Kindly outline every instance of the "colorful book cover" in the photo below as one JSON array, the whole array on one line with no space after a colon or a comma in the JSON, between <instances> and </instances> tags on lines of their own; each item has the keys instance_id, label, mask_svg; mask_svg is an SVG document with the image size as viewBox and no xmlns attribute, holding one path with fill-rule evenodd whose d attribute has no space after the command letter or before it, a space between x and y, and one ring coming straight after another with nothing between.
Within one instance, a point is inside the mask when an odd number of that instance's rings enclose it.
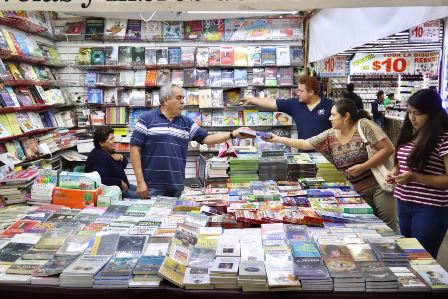
<instances>
[{"instance_id":1,"label":"colorful book cover","mask_svg":"<svg viewBox=\"0 0 448 299\"><path fill-rule=\"evenodd\" d=\"M273 112L273 125L292 125L292 117L289 115L285 113L281 112Z\"/></svg>"},{"instance_id":2,"label":"colorful book cover","mask_svg":"<svg viewBox=\"0 0 448 299\"><path fill-rule=\"evenodd\" d=\"M274 46L263 46L261 49L261 53L262 65L265 66L275 66L276 64L276 47Z\"/></svg>"},{"instance_id":3,"label":"colorful book cover","mask_svg":"<svg viewBox=\"0 0 448 299\"><path fill-rule=\"evenodd\" d=\"M203 29L202 25L202 21L198 20L193 20L195 21L184 21L184 35L185 39L190 40L196 40L201 38Z\"/></svg>"},{"instance_id":4,"label":"colorful book cover","mask_svg":"<svg viewBox=\"0 0 448 299\"><path fill-rule=\"evenodd\" d=\"M87 99L88 99L88 103L95 104L103 104L103 90L101 89L97 89L93 88L88 90Z\"/></svg>"},{"instance_id":5,"label":"colorful book cover","mask_svg":"<svg viewBox=\"0 0 448 299\"><path fill-rule=\"evenodd\" d=\"M105 52L104 48L92 48L91 51L91 64L94 65L104 65L105 63Z\"/></svg>"},{"instance_id":6,"label":"colorful book cover","mask_svg":"<svg viewBox=\"0 0 448 299\"><path fill-rule=\"evenodd\" d=\"M244 121L244 125L247 126L257 126L258 124L258 110L245 110L243 111Z\"/></svg>"},{"instance_id":7,"label":"colorful book cover","mask_svg":"<svg viewBox=\"0 0 448 299\"><path fill-rule=\"evenodd\" d=\"M221 64L220 58L221 52L221 51L220 47L209 47L208 65L211 66L220 66Z\"/></svg>"},{"instance_id":8,"label":"colorful book cover","mask_svg":"<svg viewBox=\"0 0 448 299\"><path fill-rule=\"evenodd\" d=\"M128 20L127 25L125 37L125 40L132 41L140 41L141 39L142 20Z\"/></svg>"},{"instance_id":9,"label":"colorful book cover","mask_svg":"<svg viewBox=\"0 0 448 299\"><path fill-rule=\"evenodd\" d=\"M156 86L156 71L155 69L151 69L146 71L145 84L147 86Z\"/></svg>"},{"instance_id":10,"label":"colorful book cover","mask_svg":"<svg viewBox=\"0 0 448 299\"><path fill-rule=\"evenodd\" d=\"M105 38L115 38L122 39L125 37L127 24L127 20L123 19L106 19L104 32Z\"/></svg>"},{"instance_id":11,"label":"colorful book cover","mask_svg":"<svg viewBox=\"0 0 448 299\"><path fill-rule=\"evenodd\" d=\"M238 126L239 124L238 111L224 111L223 116L223 125L226 126Z\"/></svg>"},{"instance_id":12,"label":"colorful book cover","mask_svg":"<svg viewBox=\"0 0 448 299\"><path fill-rule=\"evenodd\" d=\"M258 112L258 125L261 126L271 126L273 123L273 116L272 112Z\"/></svg>"},{"instance_id":13,"label":"colorful book cover","mask_svg":"<svg viewBox=\"0 0 448 299\"><path fill-rule=\"evenodd\" d=\"M188 88L186 92L186 104L189 105L194 106L199 105L199 89L195 88ZM185 76L185 73L184 74Z\"/></svg>"},{"instance_id":14,"label":"colorful book cover","mask_svg":"<svg viewBox=\"0 0 448 299\"><path fill-rule=\"evenodd\" d=\"M211 41L222 41L224 38L225 27L224 20L220 19L214 19L210 20L203 20L202 23L202 40Z\"/></svg>"}]
</instances>

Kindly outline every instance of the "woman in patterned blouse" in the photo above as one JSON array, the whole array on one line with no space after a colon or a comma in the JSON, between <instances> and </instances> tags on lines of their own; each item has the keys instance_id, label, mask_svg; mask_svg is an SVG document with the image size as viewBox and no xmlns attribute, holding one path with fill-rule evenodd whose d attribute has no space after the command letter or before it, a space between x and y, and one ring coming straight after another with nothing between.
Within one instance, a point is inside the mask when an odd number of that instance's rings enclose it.
<instances>
[{"instance_id":1,"label":"woman in patterned blouse","mask_svg":"<svg viewBox=\"0 0 448 299\"><path fill-rule=\"evenodd\" d=\"M374 213L390 227L395 231L398 231L396 207L396 201L391 193L384 191L377 182L370 168L372 168L385 162L394 152L394 147L390 140L378 125L371 121L366 111L362 110L356 110L355 104L350 100L344 99L335 103L331 111L331 115L329 119L333 127L316 136L306 139L294 139L278 136L272 133L272 138L268 141L281 143L296 148L303 150L315 150L323 154L336 168L342 172L353 187L374 210ZM358 131L358 122L367 140L373 147L377 149L377 153L369 159L366 147Z\"/></svg>"}]
</instances>

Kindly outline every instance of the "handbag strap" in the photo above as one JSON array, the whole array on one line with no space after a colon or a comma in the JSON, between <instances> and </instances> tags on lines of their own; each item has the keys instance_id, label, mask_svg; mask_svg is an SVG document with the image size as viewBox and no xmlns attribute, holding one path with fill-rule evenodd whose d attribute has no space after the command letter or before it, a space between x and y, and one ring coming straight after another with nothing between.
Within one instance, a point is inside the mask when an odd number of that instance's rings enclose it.
<instances>
[{"instance_id":1,"label":"handbag strap","mask_svg":"<svg viewBox=\"0 0 448 299\"><path fill-rule=\"evenodd\" d=\"M369 143L366 137L365 136L365 135L361 128L361 120L359 120L358 123L358 131L361 138L364 143L364 144L368 145Z\"/></svg>"}]
</instances>

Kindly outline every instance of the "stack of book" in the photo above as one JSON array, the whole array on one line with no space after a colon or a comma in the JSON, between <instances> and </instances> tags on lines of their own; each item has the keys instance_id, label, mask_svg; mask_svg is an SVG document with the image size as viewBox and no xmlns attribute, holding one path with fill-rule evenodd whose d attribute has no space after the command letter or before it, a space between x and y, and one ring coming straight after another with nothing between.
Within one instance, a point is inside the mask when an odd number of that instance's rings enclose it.
<instances>
[{"instance_id":1,"label":"stack of book","mask_svg":"<svg viewBox=\"0 0 448 299\"><path fill-rule=\"evenodd\" d=\"M257 261L249 260L247 261L241 261L239 265L238 284L244 292L251 291L269 291L269 288L267 284L267 276L263 260Z\"/></svg>"},{"instance_id":2,"label":"stack of book","mask_svg":"<svg viewBox=\"0 0 448 299\"><path fill-rule=\"evenodd\" d=\"M319 248L324 258L325 265L334 281L334 291L340 291L344 292L353 291L365 291L365 280L363 274L357 267L349 250L343 241L333 240L329 240L319 239Z\"/></svg>"},{"instance_id":3,"label":"stack of book","mask_svg":"<svg viewBox=\"0 0 448 299\"><path fill-rule=\"evenodd\" d=\"M235 158L230 158L230 181L233 183L247 183L251 181L255 181L259 180L258 174L258 161L256 156L245 156L247 157Z\"/></svg>"},{"instance_id":4,"label":"stack of book","mask_svg":"<svg viewBox=\"0 0 448 299\"><path fill-rule=\"evenodd\" d=\"M228 171L229 165L229 161L227 157L214 157L206 161L206 178L228 178L227 169Z\"/></svg>"},{"instance_id":5,"label":"stack of book","mask_svg":"<svg viewBox=\"0 0 448 299\"><path fill-rule=\"evenodd\" d=\"M63 270L60 276L60 286L65 287L93 287L94 277L98 271L99 271L107 264L111 257L107 255L97 255L93 256L89 255L81 255L78 259L69 266Z\"/></svg>"},{"instance_id":6,"label":"stack of book","mask_svg":"<svg viewBox=\"0 0 448 299\"><path fill-rule=\"evenodd\" d=\"M0 193L5 199L7 205L26 202L26 198L29 197L31 190L31 186L34 180L37 176L38 172L34 170L23 170L19 171L13 172L3 178L0 182Z\"/></svg>"},{"instance_id":7,"label":"stack of book","mask_svg":"<svg viewBox=\"0 0 448 299\"><path fill-rule=\"evenodd\" d=\"M282 181L287 180L287 172L288 166L287 161L283 156L261 157L259 161L259 179L263 181L267 180L271 180Z\"/></svg>"},{"instance_id":8,"label":"stack of book","mask_svg":"<svg viewBox=\"0 0 448 299\"><path fill-rule=\"evenodd\" d=\"M431 290L431 289L418 274L409 267L389 267L389 268L397 278L399 287L398 286L398 291L427 291Z\"/></svg>"},{"instance_id":9,"label":"stack of book","mask_svg":"<svg viewBox=\"0 0 448 299\"><path fill-rule=\"evenodd\" d=\"M378 260L384 262L386 266L407 266L409 263L408 259L408 255L393 239L389 238L372 238L368 240L370 245Z\"/></svg>"},{"instance_id":10,"label":"stack of book","mask_svg":"<svg viewBox=\"0 0 448 299\"><path fill-rule=\"evenodd\" d=\"M333 182L344 182L347 180L346 179L340 171L336 169L334 165L327 160L324 156L318 153L313 153L312 156L313 161L315 162L318 170L317 175L318 176L323 178L328 181Z\"/></svg>"},{"instance_id":11,"label":"stack of book","mask_svg":"<svg viewBox=\"0 0 448 299\"><path fill-rule=\"evenodd\" d=\"M129 281L132 277L132 273L135 266L139 258L133 257L112 257L104 267L99 273L95 275L93 287L96 288L127 288L129 284Z\"/></svg>"},{"instance_id":12,"label":"stack of book","mask_svg":"<svg viewBox=\"0 0 448 299\"><path fill-rule=\"evenodd\" d=\"M294 261L294 274L300 278L303 290L333 290L333 281L324 265L319 251L313 241L309 239L302 241L293 239L289 242L293 253Z\"/></svg>"},{"instance_id":13,"label":"stack of book","mask_svg":"<svg viewBox=\"0 0 448 299\"><path fill-rule=\"evenodd\" d=\"M217 256L213 262L210 272L210 283L214 284L215 288L228 289L238 289L238 270L240 261L240 257Z\"/></svg>"},{"instance_id":14,"label":"stack of book","mask_svg":"<svg viewBox=\"0 0 448 299\"><path fill-rule=\"evenodd\" d=\"M311 178L316 176L317 171L316 164L313 162L311 160L307 154L301 154L297 155L287 155L287 180L292 181L296 181L300 178Z\"/></svg>"},{"instance_id":15,"label":"stack of book","mask_svg":"<svg viewBox=\"0 0 448 299\"><path fill-rule=\"evenodd\" d=\"M360 269L364 276L366 283L366 292L394 291L398 290L398 282L397 278L388 267L385 266L384 263L376 261L372 261L370 262L356 262L357 267Z\"/></svg>"}]
</instances>

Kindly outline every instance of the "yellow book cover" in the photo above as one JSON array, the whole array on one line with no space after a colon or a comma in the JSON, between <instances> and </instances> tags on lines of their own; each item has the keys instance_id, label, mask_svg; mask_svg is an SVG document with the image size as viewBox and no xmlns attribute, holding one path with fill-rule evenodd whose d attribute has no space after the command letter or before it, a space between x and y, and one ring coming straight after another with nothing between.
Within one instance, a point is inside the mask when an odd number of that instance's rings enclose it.
<instances>
[{"instance_id":1,"label":"yellow book cover","mask_svg":"<svg viewBox=\"0 0 448 299\"><path fill-rule=\"evenodd\" d=\"M405 250L410 249L424 249L424 248L416 238L400 238L402 239L397 239L396 242L401 248Z\"/></svg>"},{"instance_id":2,"label":"yellow book cover","mask_svg":"<svg viewBox=\"0 0 448 299\"><path fill-rule=\"evenodd\" d=\"M196 247L205 248L216 248L219 241L220 236L218 235L200 235L196 244Z\"/></svg>"},{"instance_id":3,"label":"yellow book cover","mask_svg":"<svg viewBox=\"0 0 448 299\"><path fill-rule=\"evenodd\" d=\"M183 265L177 262L168 256L165 259L158 272L159 275L176 285L182 288L183 288L183 283L186 270L186 266Z\"/></svg>"},{"instance_id":4,"label":"yellow book cover","mask_svg":"<svg viewBox=\"0 0 448 299\"><path fill-rule=\"evenodd\" d=\"M21 72L20 71L16 64L12 63L8 63L10 64L7 64L8 69L11 74L15 80L22 80L24 79Z\"/></svg>"},{"instance_id":5,"label":"yellow book cover","mask_svg":"<svg viewBox=\"0 0 448 299\"><path fill-rule=\"evenodd\" d=\"M7 29L2 29L3 34L6 41L9 47L9 49L12 53L12 54L16 55L18 54L13 42L13 41L10 36L9 31L5 30Z\"/></svg>"},{"instance_id":6,"label":"yellow book cover","mask_svg":"<svg viewBox=\"0 0 448 299\"><path fill-rule=\"evenodd\" d=\"M11 127L7 119L5 114L1 114L0 117L0 123L7 132L0 132L0 136L6 137L14 134ZM7 133L9 134L6 134Z\"/></svg>"},{"instance_id":7,"label":"yellow book cover","mask_svg":"<svg viewBox=\"0 0 448 299\"><path fill-rule=\"evenodd\" d=\"M100 244L101 242L102 236L100 235L98 236L96 236L95 240L92 246L90 253L90 255L96 255Z\"/></svg>"},{"instance_id":8,"label":"yellow book cover","mask_svg":"<svg viewBox=\"0 0 448 299\"><path fill-rule=\"evenodd\" d=\"M7 116L6 117L10 127L11 127L12 133L14 135L18 135L22 134L22 130L21 129L18 120L17 122L16 114L14 113L9 113L5 115Z\"/></svg>"},{"instance_id":9,"label":"yellow book cover","mask_svg":"<svg viewBox=\"0 0 448 299\"><path fill-rule=\"evenodd\" d=\"M238 46L234 47L234 65L237 66L247 66L248 64L248 48L244 46Z\"/></svg>"}]
</instances>

